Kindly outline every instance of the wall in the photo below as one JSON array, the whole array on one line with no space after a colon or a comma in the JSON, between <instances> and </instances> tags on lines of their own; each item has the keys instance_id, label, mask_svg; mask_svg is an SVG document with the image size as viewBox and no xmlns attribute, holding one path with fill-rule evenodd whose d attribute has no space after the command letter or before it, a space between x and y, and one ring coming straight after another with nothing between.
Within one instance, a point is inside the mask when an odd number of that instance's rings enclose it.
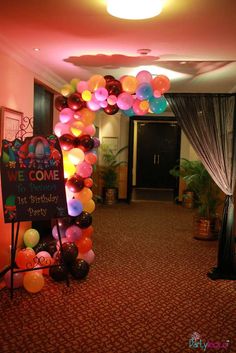
<instances>
[{"instance_id":1,"label":"wall","mask_svg":"<svg viewBox=\"0 0 236 353\"><path fill-rule=\"evenodd\" d=\"M48 85L50 84L44 80L41 80L40 76L35 74L14 60L9 56L1 52L0 53L0 75L1 79L0 92L0 106L6 107L23 112L24 116L33 117L34 93L34 79L38 79ZM3 222L2 200L0 194L0 227L1 231L0 242L0 271L9 263L10 253L10 247L11 225ZM20 232L19 247L22 241L22 236L25 230L30 227L30 222L21 222Z\"/></svg>"}]
</instances>

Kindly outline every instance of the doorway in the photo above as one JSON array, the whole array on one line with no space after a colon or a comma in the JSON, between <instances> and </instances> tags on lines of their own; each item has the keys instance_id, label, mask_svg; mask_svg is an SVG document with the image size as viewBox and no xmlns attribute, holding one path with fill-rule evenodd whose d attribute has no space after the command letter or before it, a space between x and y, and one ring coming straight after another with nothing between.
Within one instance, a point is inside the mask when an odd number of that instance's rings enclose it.
<instances>
[{"instance_id":1,"label":"doorway","mask_svg":"<svg viewBox=\"0 0 236 353\"><path fill-rule=\"evenodd\" d=\"M39 82L34 82L34 114L33 135L39 135L46 136L51 134L53 130L53 108L54 92ZM43 239L44 238L51 234L51 220L43 220L41 221L36 221L32 222L33 228L37 229Z\"/></svg>"},{"instance_id":2,"label":"doorway","mask_svg":"<svg viewBox=\"0 0 236 353\"><path fill-rule=\"evenodd\" d=\"M147 117L134 117L130 120L129 143L129 147L127 201L144 200L150 200L171 201L178 193L178 181L168 173L174 166L180 155L180 128L173 117L157 117L153 118Z\"/></svg>"}]
</instances>

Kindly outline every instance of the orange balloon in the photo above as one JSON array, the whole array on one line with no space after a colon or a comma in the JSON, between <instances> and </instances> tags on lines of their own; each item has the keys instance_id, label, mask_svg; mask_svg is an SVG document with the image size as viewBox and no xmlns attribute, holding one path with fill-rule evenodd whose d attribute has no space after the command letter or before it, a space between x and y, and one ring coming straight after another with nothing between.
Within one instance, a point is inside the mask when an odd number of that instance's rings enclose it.
<instances>
[{"instance_id":1,"label":"orange balloon","mask_svg":"<svg viewBox=\"0 0 236 353\"><path fill-rule=\"evenodd\" d=\"M36 272L38 271L31 271L33 272L28 272L24 275L23 284L24 288L29 292L32 293L36 293L40 291L43 287L45 282L44 279L43 275L39 273Z\"/></svg>"},{"instance_id":2,"label":"orange balloon","mask_svg":"<svg viewBox=\"0 0 236 353\"><path fill-rule=\"evenodd\" d=\"M94 232L94 229L92 225L90 225L90 226L84 229L82 229L82 238L88 237L90 238Z\"/></svg>"},{"instance_id":3,"label":"orange balloon","mask_svg":"<svg viewBox=\"0 0 236 353\"><path fill-rule=\"evenodd\" d=\"M86 204L90 199L91 201L91 199L93 195L92 191L89 188L85 187L81 190L81 191L75 194L74 195L75 199L80 200L82 204Z\"/></svg>"},{"instance_id":4,"label":"orange balloon","mask_svg":"<svg viewBox=\"0 0 236 353\"><path fill-rule=\"evenodd\" d=\"M24 269L33 268L36 264L35 260L36 256L35 252L34 250L30 248L26 248L26 249L19 250L19 251L16 256L16 262L17 266L21 269Z\"/></svg>"},{"instance_id":5,"label":"orange balloon","mask_svg":"<svg viewBox=\"0 0 236 353\"><path fill-rule=\"evenodd\" d=\"M84 109L80 110L80 119L83 123L86 126L92 124L93 124L96 115L94 111L91 111L91 110L87 108L82 108Z\"/></svg>"},{"instance_id":6,"label":"orange balloon","mask_svg":"<svg viewBox=\"0 0 236 353\"><path fill-rule=\"evenodd\" d=\"M92 199L90 200L86 203L84 205L84 211L89 212L87 213L92 213L95 209L95 203Z\"/></svg>"},{"instance_id":7,"label":"orange balloon","mask_svg":"<svg viewBox=\"0 0 236 353\"><path fill-rule=\"evenodd\" d=\"M92 250L92 240L90 238L84 237L86 238L83 238L77 241L76 244L78 247L80 253L85 253L89 251L91 248Z\"/></svg>"},{"instance_id":8,"label":"orange balloon","mask_svg":"<svg viewBox=\"0 0 236 353\"><path fill-rule=\"evenodd\" d=\"M99 88L100 87L105 87L106 85L106 81L102 75L93 75L88 81L88 89L92 92L93 92Z\"/></svg>"},{"instance_id":9,"label":"orange balloon","mask_svg":"<svg viewBox=\"0 0 236 353\"><path fill-rule=\"evenodd\" d=\"M120 79L122 85L123 91L124 91L131 94L135 93L136 89L138 85L138 82L136 77L132 76L125 76Z\"/></svg>"},{"instance_id":10,"label":"orange balloon","mask_svg":"<svg viewBox=\"0 0 236 353\"><path fill-rule=\"evenodd\" d=\"M170 81L168 77L164 75L158 75L152 80L152 84L151 82L154 91L157 91L161 93L162 94L166 92L170 89Z\"/></svg>"}]
</instances>

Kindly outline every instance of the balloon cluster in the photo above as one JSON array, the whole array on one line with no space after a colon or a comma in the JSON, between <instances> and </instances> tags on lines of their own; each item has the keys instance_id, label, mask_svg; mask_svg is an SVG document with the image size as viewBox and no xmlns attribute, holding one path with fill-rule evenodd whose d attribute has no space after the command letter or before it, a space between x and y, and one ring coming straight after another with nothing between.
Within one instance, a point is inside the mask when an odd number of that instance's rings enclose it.
<instances>
[{"instance_id":1,"label":"balloon cluster","mask_svg":"<svg viewBox=\"0 0 236 353\"><path fill-rule=\"evenodd\" d=\"M17 268L23 270L33 269L32 271L20 272L15 271L13 278L13 288L24 287L29 293L37 293L44 287L45 281L44 277L49 275L56 281L66 280L69 271L75 279L82 279L86 277L89 271L89 266L93 261L95 256L92 250L88 251L87 252L88 246L81 247L82 252L79 251L76 243L68 240L68 242L62 245L63 249L60 249L56 240L50 242L40 241L40 236L37 230L31 228L26 231L23 237L25 248L23 248L17 252L15 260ZM11 272L10 270L3 276L7 287L11 288ZM92 226L86 229L85 234L81 234L81 244L83 238L91 237L93 230ZM87 253L82 253L85 249ZM41 268L45 266L49 266L51 267Z\"/></svg>"},{"instance_id":2,"label":"balloon cluster","mask_svg":"<svg viewBox=\"0 0 236 353\"><path fill-rule=\"evenodd\" d=\"M109 75L104 76L100 75L92 75L88 81L80 81L77 79L72 79L70 83L65 85L61 90L61 95L56 98L55 103L56 108L60 111L60 121L55 128L59 134L73 132L75 130L76 134L93 132L93 128L92 124L94 120L92 113L102 109L106 114L111 115L115 114L121 109L126 116L137 115L144 115L149 112L159 114L165 111L167 107L167 102L163 94L168 91L170 87L170 80L164 75L157 75L154 79L149 71L143 70L135 76L126 75L117 80L113 76Z\"/></svg>"}]
</instances>

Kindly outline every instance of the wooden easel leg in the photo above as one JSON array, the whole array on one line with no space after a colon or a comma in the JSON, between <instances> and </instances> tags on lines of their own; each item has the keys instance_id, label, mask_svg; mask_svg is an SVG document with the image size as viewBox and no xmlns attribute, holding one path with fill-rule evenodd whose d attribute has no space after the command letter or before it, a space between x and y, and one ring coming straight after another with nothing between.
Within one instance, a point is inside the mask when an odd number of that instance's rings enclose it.
<instances>
[{"instance_id":1,"label":"wooden easel leg","mask_svg":"<svg viewBox=\"0 0 236 353\"><path fill-rule=\"evenodd\" d=\"M56 221L56 225L57 229L58 237L59 240L61 253L63 264L66 266L64 259L64 255L62 245L62 243L60 231L58 220L57 218ZM66 279L66 283L69 288L69 281L68 270L67 272Z\"/></svg>"}]
</instances>

